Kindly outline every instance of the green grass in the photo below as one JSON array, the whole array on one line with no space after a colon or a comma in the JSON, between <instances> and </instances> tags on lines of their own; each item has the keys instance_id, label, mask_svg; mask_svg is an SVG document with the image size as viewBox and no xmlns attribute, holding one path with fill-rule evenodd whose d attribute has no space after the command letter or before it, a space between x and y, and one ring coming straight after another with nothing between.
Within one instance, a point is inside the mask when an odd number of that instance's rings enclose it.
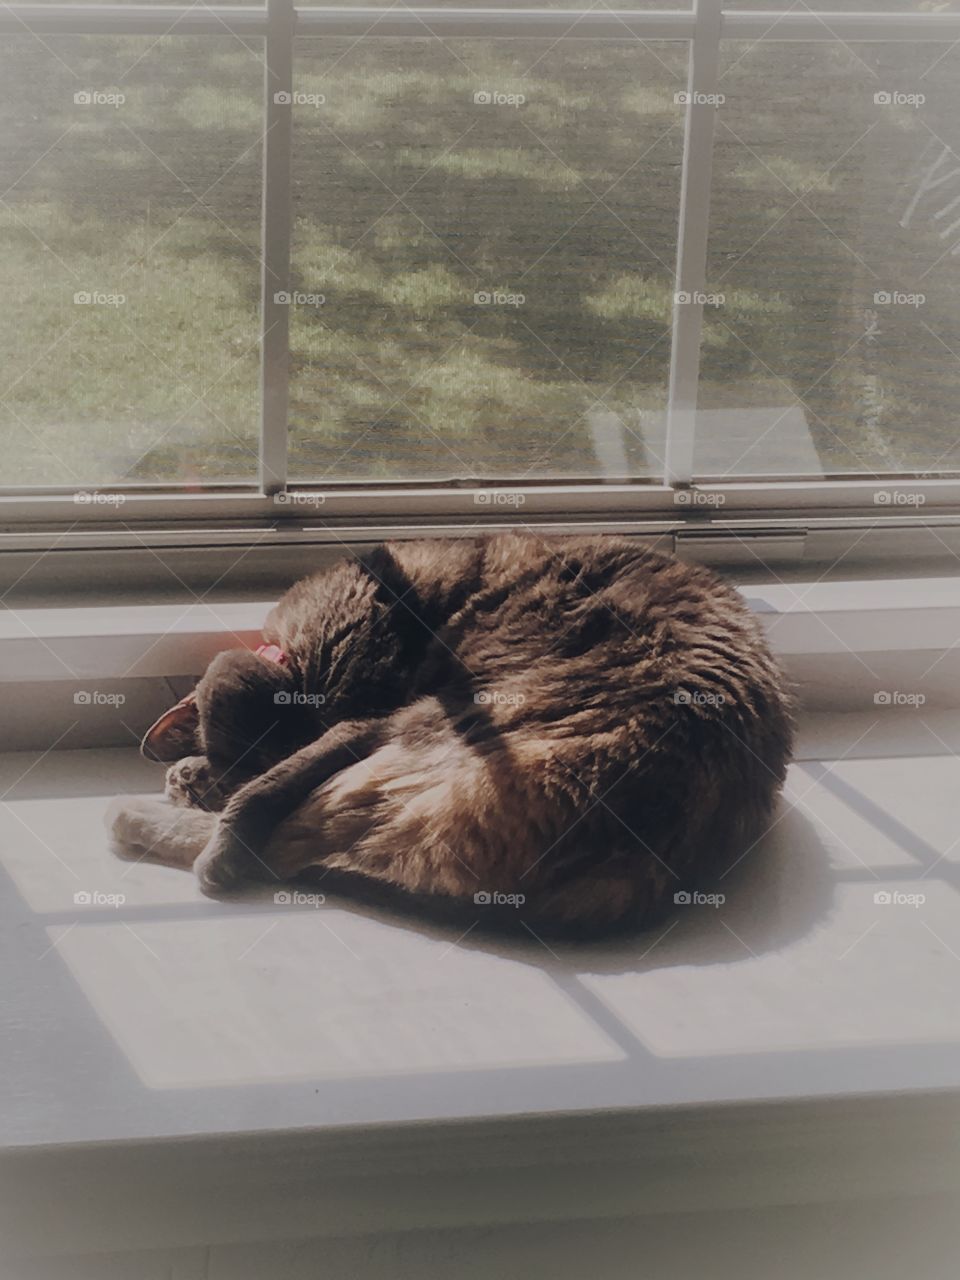
<instances>
[{"instance_id":1,"label":"green grass","mask_svg":"<svg viewBox=\"0 0 960 1280\"><path fill-rule=\"evenodd\" d=\"M14 449L5 450L0 468L5 483L52 484L86 483L92 479L90 460L107 460L114 478L197 479L216 464L232 476L255 477L256 393L258 374L257 324L249 304L246 257L224 264L220 234L203 219L161 220L116 231L107 242L96 217L75 218L55 204L21 204L14 214L0 209L0 269L19 323L3 325L4 369L24 371L7 387L5 434ZM77 304L76 294L101 294L115 302ZM48 452L33 449L42 439Z\"/></svg>"},{"instance_id":2,"label":"green grass","mask_svg":"<svg viewBox=\"0 0 960 1280\"><path fill-rule=\"evenodd\" d=\"M291 474L304 479L588 475L597 469L591 432L600 418L618 417L635 473L656 474L658 449L644 448L641 429L663 410L668 372L682 121L672 96L686 85L682 48L633 43L299 41L296 89L326 103L295 108L293 287L326 300L291 313ZM6 304L0 316L4 377L0 414L0 484L52 484L256 478L261 61L234 41L72 37L38 41L11 36L0 50L0 260ZM717 138L708 289L724 299L705 313L703 406L784 406L801 396L824 468L928 467L956 441L957 256L928 271L945 249L929 210L907 230L898 225L925 130L915 111L878 113L871 99L877 83L910 89L903 53L879 46L852 51L772 45L745 55L726 78ZM924 79L928 126L952 140L956 66L950 54ZM878 342L860 341L875 288L922 289L929 299L921 315L887 311ZM75 106L72 96L80 87L125 93L121 108ZM479 89L527 96L521 108L474 104ZM125 295L117 307L73 303L81 290ZM518 307L476 305L477 292L524 294Z\"/></svg>"}]
</instances>

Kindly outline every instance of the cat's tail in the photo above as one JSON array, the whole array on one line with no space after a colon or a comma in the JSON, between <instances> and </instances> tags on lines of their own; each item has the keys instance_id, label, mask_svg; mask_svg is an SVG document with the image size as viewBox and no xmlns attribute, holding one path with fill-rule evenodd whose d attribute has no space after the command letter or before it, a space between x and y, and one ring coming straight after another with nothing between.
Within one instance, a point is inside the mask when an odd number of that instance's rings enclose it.
<instances>
[{"instance_id":1,"label":"cat's tail","mask_svg":"<svg viewBox=\"0 0 960 1280\"><path fill-rule=\"evenodd\" d=\"M394 915L400 914L457 931L462 935L475 932L538 942L587 942L620 934L631 934L658 925L668 912L662 900L639 902L633 882L601 887L593 876L571 881L547 895L497 894L483 890L460 895L406 889L387 880L372 878L361 873L327 869L317 865L305 868L296 881L305 889L331 895Z\"/></svg>"}]
</instances>

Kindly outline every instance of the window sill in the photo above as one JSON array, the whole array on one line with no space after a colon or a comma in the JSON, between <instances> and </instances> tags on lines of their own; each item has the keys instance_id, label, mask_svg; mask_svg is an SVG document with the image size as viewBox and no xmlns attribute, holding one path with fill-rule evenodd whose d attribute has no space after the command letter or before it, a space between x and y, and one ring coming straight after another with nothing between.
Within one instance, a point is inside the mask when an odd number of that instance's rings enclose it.
<instances>
[{"instance_id":1,"label":"window sill","mask_svg":"<svg viewBox=\"0 0 960 1280\"><path fill-rule=\"evenodd\" d=\"M128 1248L422 1226L620 1214L938 1192L960 1188L956 1115L960 1052L952 1011L960 977L960 858L945 797L960 786L960 714L893 715L814 717L805 722L781 813L766 840L726 881L724 907L682 907L670 927L633 942L589 949L506 944L456 936L333 901L317 908L255 900L226 906L205 900L183 873L111 859L102 825L103 809L115 792L156 790L161 772L127 749L1 756L0 934L20 987L0 1039L2 1232L10 1248ZM125 895L121 905L75 905L76 892ZM876 904L876 892L925 895L922 906ZM50 1181L75 1191L49 1200Z\"/></svg>"},{"instance_id":2,"label":"window sill","mask_svg":"<svg viewBox=\"0 0 960 1280\"><path fill-rule=\"evenodd\" d=\"M0 1167L12 1192L0 1201L0 1231L17 1248L43 1250L52 1232L65 1249L126 1248L432 1226L753 1205L942 1191L960 1186L956 1119L960 1049L947 1016L958 990L959 880L946 797L960 786L960 713L956 712L960 587L954 578L920 577L853 581L751 581L740 587L802 691L806 714L781 816L767 841L732 880L723 913L702 907L635 945L584 951L488 945L332 903L320 909L207 902L183 873L117 863L107 852L101 813L114 793L157 790L162 773L128 746L170 697L166 682L198 674L217 650L259 640L266 600L32 608L0 616L0 680L5 684L7 745L32 726L46 749L72 714L100 749L0 756L0 905L9 971L25 974L0 1045ZM98 727L93 706L73 707L73 690L93 683L126 691L119 732L115 709ZM931 689L927 706L876 705L877 690ZM873 903L877 890L928 895L924 909ZM77 891L126 895L121 907L74 906ZM49 1181L89 1190L59 1202L51 1229ZM128 750L102 749L110 727Z\"/></svg>"}]
</instances>

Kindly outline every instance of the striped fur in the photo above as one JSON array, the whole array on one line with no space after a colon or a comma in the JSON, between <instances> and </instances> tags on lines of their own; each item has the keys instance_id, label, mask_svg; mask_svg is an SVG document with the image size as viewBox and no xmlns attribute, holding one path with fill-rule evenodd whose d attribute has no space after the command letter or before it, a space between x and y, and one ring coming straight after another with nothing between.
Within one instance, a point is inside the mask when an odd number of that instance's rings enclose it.
<instances>
[{"instance_id":1,"label":"striped fur","mask_svg":"<svg viewBox=\"0 0 960 1280\"><path fill-rule=\"evenodd\" d=\"M219 895L250 882L327 877L342 892L383 897L434 914L454 908L481 922L525 924L536 932L595 934L650 923L670 908L677 892L704 887L762 833L785 774L791 743L790 701L759 625L733 588L709 571L617 538L510 535L388 544L297 583L272 610L264 638L286 652L288 667L275 667L242 650L218 656L199 685L195 755L169 770L167 801L124 802L112 816L118 851L195 868L205 891Z\"/></svg>"}]
</instances>

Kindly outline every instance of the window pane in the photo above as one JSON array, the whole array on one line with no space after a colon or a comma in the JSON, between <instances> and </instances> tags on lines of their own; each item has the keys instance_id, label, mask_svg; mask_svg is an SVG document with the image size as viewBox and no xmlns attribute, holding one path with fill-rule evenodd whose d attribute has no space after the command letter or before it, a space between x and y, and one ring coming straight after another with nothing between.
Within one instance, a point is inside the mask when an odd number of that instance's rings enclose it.
<instances>
[{"instance_id":1,"label":"window pane","mask_svg":"<svg viewBox=\"0 0 960 1280\"><path fill-rule=\"evenodd\" d=\"M656 475L662 470L663 407L667 382L683 113L673 96L685 88L686 45L641 42L302 40L297 49L294 167L294 298L292 306L291 475L300 480Z\"/></svg>"},{"instance_id":2,"label":"window pane","mask_svg":"<svg viewBox=\"0 0 960 1280\"><path fill-rule=\"evenodd\" d=\"M255 479L257 422L261 80L260 41L249 50L232 38L44 37L23 36L6 37L0 46L0 248L5 294L0 320L0 484L101 484L131 482Z\"/></svg>"},{"instance_id":3,"label":"window pane","mask_svg":"<svg viewBox=\"0 0 960 1280\"><path fill-rule=\"evenodd\" d=\"M723 298L706 308L696 459L697 474L787 474L919 470L935 473L960 468L956 421L960 365L960 45L774 44L725 46L717 131L707 292Z\"/></svg>"}]
</instances>

